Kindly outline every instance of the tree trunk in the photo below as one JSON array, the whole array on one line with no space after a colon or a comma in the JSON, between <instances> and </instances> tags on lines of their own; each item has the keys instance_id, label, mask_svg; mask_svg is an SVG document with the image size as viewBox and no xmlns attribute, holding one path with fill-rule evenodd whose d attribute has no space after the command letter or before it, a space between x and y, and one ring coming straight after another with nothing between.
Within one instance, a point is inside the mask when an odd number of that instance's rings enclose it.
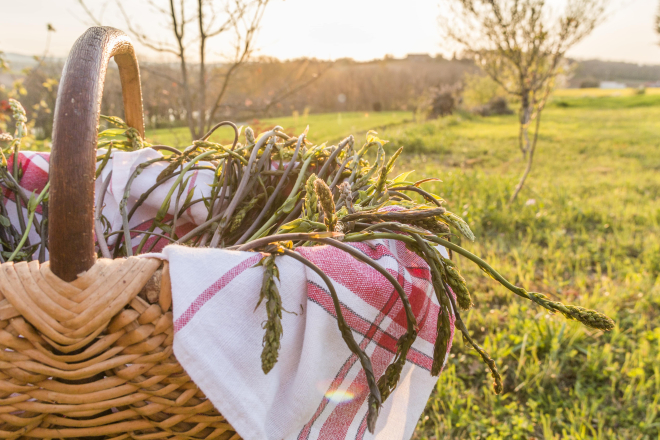
<instances>
[{"instance_id":1,"label":"tree trunk","mask_svg":"<svg viewBox=\"0 0 660 440\"><path fill-rule=\"evenodd\" d=\"M198 21L200 36L200 61L199 84L198 113L199 111L198 133L193 135L194 139L199 139L203 134L205 130L206 120L206 106L205 108L206 100L205 101L206 93L206 81L205 58L205 45L207 36L205 35L203 16L203 7L202 0L198 0Z\"/></svg>"},{"instance_id":2,"label":"tree trunk","mask_svg":"<svg viewBox=\"0 0 660 440\"><path fill-rule=\"evenodd\" d=\"M534 136L532 143L530 145L528 134L528 128L529 122L528 120L527 125L524 130L524 135L528 148L527 153L527 162L525 170L508 203L509 206L514 202L522 189L531 170L536 146L537 143L540 124L542 107L537 112ZM528 115L531 115L531 111L529 111Z\"/></svg>"},{"instance_id":3,"label":"tree trunk","mask_svg":"<svg viewBox=\"0 0 660 440\"><path fill-rule=\"evenodd\" d=\"M529 92L524 92L521 97L521 106L519 118L520 123L519 140L519 144L524 160L530 152L531 147L528 132L533 109L533 105L530 99Z\"/></svg>"},{"instance_id":4,"label":"tree trunk","mask_svg":"<svg viewBox=\"0 0 660 440\"><path fill-rule=\"evenodd\" d=\"M186 118L189 130L190 130L191 136L192 139L196 139L195 126L193 115L193 110L192 95L188 81L187 68L184 56L183 55L180 57L181 61L181 69L183 82L184 92L184 102L186 109Z\"/></svg>"}]
</instances>

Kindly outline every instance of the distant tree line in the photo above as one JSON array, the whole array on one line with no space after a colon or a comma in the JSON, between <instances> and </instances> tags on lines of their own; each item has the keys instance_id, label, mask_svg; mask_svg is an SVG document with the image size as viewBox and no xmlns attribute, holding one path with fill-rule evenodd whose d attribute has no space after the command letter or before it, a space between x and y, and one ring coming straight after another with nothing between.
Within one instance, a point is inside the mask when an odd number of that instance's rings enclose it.
<instances>
[{"instance_id":1,"label":"distant tree line","mask_svg":"<svg viewBox=\"0 0 660 440\"><path fill-rule=\"evenodd\" d=\"M642 65L633 63L604 61L598 60L581 60L572 62L575 66L573 70L573 74L569 81L570 87L598 87L601 81L615 81L625 83L631 86L637 86L649 82L655 82L660 81L660 65Z\"/></svg>"},{"instance_id":2,"label":"distant tree line","mask_svg":"<svg viewBox=\"0 0 660 440\"><path fill-rule=\"evenodd\" d=\"M433 90L447 90L464 81L466 73L476 74L479 70L470 59L447 59L416 56L408 59L389 58L367 62L358 62L348 59L333 62L310 59L283 61L271 58L261 58L245 64L237 73L215 117L243 121L248 119L288 115L297 112L385 111L400 110L415 111ZM29 68L17 69L21 64L8 62L4 73L0 71L0 101L13 94L23 102L34 124L37 137L49 137L52 126L52 116L57 90L57 82L63 66L63 60L50 59ZM149 128L157 128L188 125L183 92L177 82L170 80L177 78L178 66L174 64L155 64L143 63L141 72L145 113ZM595 60L571 60L569 87L598 87L600 81L620 81L632 86L660 80L660 66ZM106 83L102 110L104 114L123 115L121 89L117 72L111 62ZM211 72L228 68L224 65L210 65Z\"/></svg>"},{"instance_id":3,"label":"distant tree line","mask_svg":"<svg viewBox=\"0 0 660 440\"><path fill-rule=\"evenodd\" d=\"M283 61L271 58L262 58L246 63L236 72L215 115L218 121L228 119L241 122L248 119L290 115L294 112L324 113L322 112L416 110L422 97L431 89L459 83L467 72L477 72L472 60L450 60L420 56L399 60L391 58L369 62L358 62L348 59L338 60L333 62L310 59ZM145 116L148 128L158 128L189 125L185 93L180 84L180 68L175 64L158 64L142 63L141 70ZM0 101L12 95L23 101L31 119L36 119L35 130L38 137L49 138L58 80L62 67L62 61L43 62L39 67L4 75L0 80L6 83L4 91L0 89ZM111 63L105 84L102 113L123 116L120 80L115 65ZM210 75L222 75L229 65L206 65ZM213 95L222 84L208 86L208 94ZM200 115L194 113L191 118L198 120ZM192 65L189 70L194 73L196 67Z\"/></svg>"}]
</instances>

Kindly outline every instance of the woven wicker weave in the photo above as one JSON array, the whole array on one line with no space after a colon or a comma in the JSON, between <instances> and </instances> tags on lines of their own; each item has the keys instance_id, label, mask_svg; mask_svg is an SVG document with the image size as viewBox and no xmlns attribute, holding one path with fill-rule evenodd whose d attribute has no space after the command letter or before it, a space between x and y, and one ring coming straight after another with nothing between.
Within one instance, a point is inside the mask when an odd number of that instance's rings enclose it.
<instances>
[{"instance_id":1,"label":"woven wicker weave","mask_svg":"<svg viewBox=\"0 0 660 440\"><path fill-rule=\"evenodd\" d=\"M92 209L85 201L93 200L93 179L82 179L79 186L64 185L80 165L60 158L56 165L51 159L51 217L58 209L70 215L50 218L49 225L51 263L4 263L0 268L0 438L210 439L237 440L239 436L193 382L174 357L171 294L167 264L161 268L161 260L134 257L114 260L95 259L92 235ZM90 137L94 141L96 134L83 133L80 140L64 136L76 118L65 119L76 113L65 106L69 103L80 105L87 98L93 111L77 119L92 119L88 126L95 130L107 60L115 54L118 65L134 69L121 77L128 124L143 131L139 74L132 47L124 34L112 28L92 28L78 40L63 74L56 112L53 156L70 154L73 147L88 148ZM76 90L70 77L77 74L79 84L87 79L75 61L97 68L91 80L101 82L101 87L77 100L66 95L67 90ZM127 97L129 79L138 96ZM131 100L140 106L139 114L128 109ZM75 195L81 186L92 198ZM79 223L75 211L85 211ZM73 208L63 202L73 202Z\"/></svg>"},{"instance_id":2,"label":"woven wicker weave","mask_svg":"<svg viewBox=\"0 0 660 440\"><path fill-rule=\"evenodd\" d=\"M215 409L174 358L172 351L173 334L170 290L167 269L156 272L161 264L159 260L134 258L99 261L87 272L72 283L64 282L51 272L48 263L40 266L37 262L1 265L0 274L0 390L2 401L0 408L0 438L77 438L89 436L118 439L130 438L149 439L238 439L232 428ZM153 288L160 280L160 295L154 295Z\"/></svg>"}]
</instances>

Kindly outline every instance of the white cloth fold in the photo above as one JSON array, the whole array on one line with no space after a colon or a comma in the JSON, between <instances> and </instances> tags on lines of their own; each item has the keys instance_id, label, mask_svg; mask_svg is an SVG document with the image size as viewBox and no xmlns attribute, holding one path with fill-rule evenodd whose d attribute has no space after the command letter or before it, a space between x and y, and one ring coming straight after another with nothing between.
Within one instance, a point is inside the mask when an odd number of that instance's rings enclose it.
<instances>
[{"instance_id":1,"label":"white cloth fold","mask_svg":"<svg viewBox=\"0 0 660 440\"><path fill-rule=\"evenodd\" d=\"M276 259L280 275L279 288L285 313L282 318L283 333L278 363L266 376L261 369L262 324L266 319L265 303L255 310L263 278L263 267L256 265L262 257L260 253L167 246L162 256L170 262L175 333L174 354L192 378L245 440L270 439L409 439L437 380L430 374L437 321L438 307L425 262L409 251L400 242L378 240L353 246L376 260L396 277L408 295L419 326L419 334L410 352L398 386L382 408L374 435L369 434L366 427L368 389L364 373L356 356L350 352L339 332L330 294L322 279L314 271L285 255ZM356 340L371 359L377 378L394 358L397 340L405 331L405 315L396 291L382 275L336 248L324 246L300 249L300 253L323 269L331 278L342 304L342 310Z\"/></svg>"}]
</instances>

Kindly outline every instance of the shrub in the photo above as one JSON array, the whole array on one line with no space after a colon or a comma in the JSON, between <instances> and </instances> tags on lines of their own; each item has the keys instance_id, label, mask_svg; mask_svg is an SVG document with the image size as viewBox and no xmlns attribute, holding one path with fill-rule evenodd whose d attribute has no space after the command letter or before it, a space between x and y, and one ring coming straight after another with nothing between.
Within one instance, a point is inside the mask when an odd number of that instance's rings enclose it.
<instances>
[{"instance_id":1,"label":"shrub","mask_svg":"<svg viewBox=\"0 0 660 440\"><path fill-rule=\"evenodd\" d=\"M422 99L422 108L426 108L427 117L430 119L435 119L439 117L449 116L454 112L457 106L461 101L461 94L462 90L461 85L458 83L453 85L445 85L439 88L431 88L426 97Z\"/></svg>"},{"instance_id":2,"label":"shrub","mask_svg":"<svg viewBox=\"0 0 660 440\"><path fill-rule=\"evenodd\" d=\"M599 81L594 78L586 78L580 82L579 88L599 88L600 84Z\"/></svg>"},{"instance_id":3,"label":"shrub","mask_svg":"<svg viewBox=\"0 0 660 440\"><path fill-rule=\"evenodd\" d=\"M486 105L498 97L506 97L506 92L502 87L490 78L490 77L478 74L466 74L464 78L464 84L462 96L463 98L463 106L469 110Z\"/></svg>"},{"instance_id":4,"label":"shrub","mask_svg":"<svg viewBox=\"0 0 660 440\"><path fill-rule=\"evenodd\" d=\"M506 98L502 96L496 96L490 101L484 105L476 108L474 112L482 116L505 115L509 115L515 112L509 107L508 102Z\"/></svg>"}]
</instances>

